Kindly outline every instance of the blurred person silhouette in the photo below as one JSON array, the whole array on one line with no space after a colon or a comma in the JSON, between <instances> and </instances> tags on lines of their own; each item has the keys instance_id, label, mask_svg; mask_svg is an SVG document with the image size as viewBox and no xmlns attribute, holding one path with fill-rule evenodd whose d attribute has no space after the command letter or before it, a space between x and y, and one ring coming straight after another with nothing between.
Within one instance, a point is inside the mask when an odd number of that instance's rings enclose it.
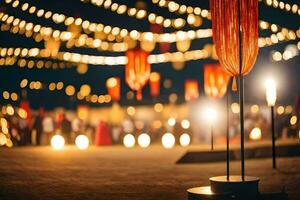
<instances>
[{"instance_id":1,"label":"blurred person silhouette","mask_svg":"<svg viewBox=\"0 0 300 200\"><path fill-rule=\"evenodd\" d=\"M71 143L71 123L67 118L65 114L65 113L62 114L61 127L61 132L64 137L66 141L66 143Z\"/></svg>"},{"instance_id":2,"label":"blurred person silhouette","mask_svg":"<svg viewBox=\"0 0 300 200\"><path fill-rule=\"evenodd\" d=\"M45 113L43 108L41 107L38 114L35 118L33 125L33 131L34 129L36 133L35 142L36 145L40 145L41 143L41 139L43 131L43 124L42 124L44 116Z\"/></svg>"},{"instance_id":3,"label":"blurred person silhouette","mask_svg":"<svg viewBox=\"0 0 300 200\"><path fill-rule=\"evenodd\" d=\"M49 113L48 112L44 118L43 117L42 123L43 137L41 138L42 144L50 144L50 140L52 136L54 133L54 121L52 117L51 117Z\"/></svg>"}]
</instances>

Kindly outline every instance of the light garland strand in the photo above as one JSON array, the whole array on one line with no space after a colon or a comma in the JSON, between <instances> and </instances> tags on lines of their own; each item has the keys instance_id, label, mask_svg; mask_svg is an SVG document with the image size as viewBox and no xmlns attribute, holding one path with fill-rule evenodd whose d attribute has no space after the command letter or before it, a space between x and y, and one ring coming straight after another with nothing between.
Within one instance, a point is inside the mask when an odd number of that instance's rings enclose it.
<instances>
[{"instance_id":1,"label":"light garland strand","mask_svg":"<svg viewBox=\"0 0 300 200\"><path fill-rule=\"evenodd\" d=\"M67 52L58 52L56 56L51 55L48 51L44 49L34 48L0 48L0 57L11 56L17 56L22 58L31 57L49 58L56 59L62 61L72 62L77 63L82 63L94 65L124 65L128 62L126 56L96 56L92 55L75 53ZM153 54L148 57L149 64L156 64L160 63L171 62L195 60L204 59L210 57L212 53L212 45L207 45L206 47L200 50L193 50L182 53L183 52L178 52L158 54Z\"/></svg>"},{"instance_id":2,"label":"light garland strand","mask_svg":"<svg viewBox=\"0 0 300 200\"><path fill-rule=\"evenodd\" d=\"M279 10L285 11L289 13L299 15L300 17L300 7L296 4L292 4L286 3L282 1L276 0L259 0L259 2L261 2L270 7L272 7L276 9L281 9Z\"/></svg>"},{"instance_id":3,"label":"light garland strand","mask_svg":"<svg viewBox=\"0 0 300 200\"><path fill-rule=\"evenodd\" d=\"M20 81L20 89L25 89L33 91L34 90L47 90L50 92L63 91L63 94L70 97L75 97L78 99L76 100L85 101L91 103L103 104L104 103L110 103L111 101L111 96L108 94L100 94L100 95L89 93L92 89L90 85L85 83L81 85L79 90L76 90L75 86L71 84L66 84L61 81L55 82L45 83L41 81L37 80L29 81L28 79L24 79ZM6 90L5 89L2 93L2 95L3 99L8 100L17 101L19 100L21 95L20 95L16 92L10 92Z\"/></svg>"},{"instance_id":4,"label":"light garland strand","mask_svg":"<svg viewBox=\"0 0 300 200\"><path fill-rule=\"evenodd\" d=\"M46 41L53 38L62 42L67 41L72 43L69 47L67 42L67 48L70 48L74 46L78 47L82 46L104 50L110 50L116 52L122 52L127 51L128 47L126 43L110 43L97 39L89 38L86 34L82 34L78 39L72 39L72 33L65 31L53 30L52 28L43 26L22 20L11 15L5 14L0 11L0 21L5 22L1 26L1 31L9 31L14 34L22 34L28 37L32 37L36 42L40 42L42 40ZM285 34L289 38L293 39L296 37L300 38L300 28L295 32L295 31L280 27L275 24L271 24L265 21L260 21L259 25L262 30L269 29L273 32L278 34L276 35L272 34L271 38L275 44L277 40L283 40ZM191 32L188 32L188 38L193 38ZM269 43L271 42L261 40L259 44L264 43ZM180 33L184 32L178 32L179 37ZM211 29L208 30L211 32ZM185 36L181 36L183 38ZM198 33L201 34L201 32Z\"/></svg>"},{"instance_id":5,"label":"light garland strand","mask_svg":"<svg viewBox=\"0 0 300 200\"><path fill-rule=\"evenodd\" d=\"M171 12L176 12L182 14L190 14L199 15L203 16L203 12L205 12L205 16L210 16L210 12L207 13L207 10L203 9L199 7L195 7L177 3L178 2L167 0L152 0L152 3L162 8L167 8ZM258 0L259 2L264 4L270 7L291 13L291 14L295 14L300 15L300 7L296 4L292 4L282 2L284 1L274 0Z\"/></svg>"},{"instance_id":6,"label":"light garland strand","mask_svg":"<svg viewBox=\"0 0 300 200\"><path fill-rule=\"evenodd\" d=\"M145 10L146 9L131 8L124 4L119 4L115 2L112 2L112 0L79 0L84 3L89 3L95 6L109 10L119 15L126 14L131 17L133 17L137 19L147 19L149 23L153 24L157 24L162 26L166 28L171 27L178 29L181 28L187 24L191 26L198 27L202 25L202 20L201 16L199 16L192 14L192 13L188 15L186 19L180 18L173 18L175 19L165 18L157 14L150 12L150 13ZM208 12L203 11L203 15L202 17L208 18L211 16L208 16ZM196 11L197 13L197 8Z\"/></svg>"},{"instance_id":7,"label":"light garland strand","mask_svg":"<svg viewBox=\"0 0 300 200\"><path fill-rule=\"evenodd\" d=\"M19 0L5 0L5 4L11 4L13 8L21 7L22 11L26 12L30 14L34 14L39 17L43 17L45 19L50 19L54 22L58 24L64 24L67 26L73 24L91 32L96 33L102 32L107 35L111 34L115 36L119 36L124 39L129 37L133 40L145 41L158 42L164 42L171 43L179 41L198 39L211 37L212 33L211 29L203 29L184 31L179 31L171 33L163 33L161 34L149 32L140 32L136 30L120 29L122 28L101 24L103 23L96 23L85 20L81 18L77 18L69 17L63 14L50 12L44 9L40 9L27 3L20 4ZM260 29L271 29L272 32L276 32L280 27L279 25L260 20ZM65 40L69 40L71 36L70 33L65 33ZM51 35L52 32L55 32L51 29L47 29L47 32ZM264 28L266 24L270 25ZM12 21L11 19L8 21ZM28 25L29 27L32 25ZM56 30L56 34L58 33Z\"/></svg>"},{"instance_id":8,"label":"light garland strand","mask_svg":"<svg viewBox=\"0 0 300 200\"><path fill-rule=\"evenodd\" d=\"M21 68L36 69L61 69L72 68L77 66L78 65L70 62L56 62L49 60L35 60L29 59L19 58L15 56L8 56L6 57L1 57L0 60L0 66L14 66L16 65Z\"/></svg>"},{"instance_id":9,"label":"light garland strand","mask_svg":"<svg viewBox=\"0 0 300 200\"><path fill-rule=\"evenodd\" d=\"M5 4L11 4L13 8L21 7L21 10L30 14L34 14L39 17L43 17L45 19L49 19L58 24L64 24L67 26L74 24L90 32L97 33L102 32L105 34L111 34L115 36L118 36L124 39L128 37L134 40L144 41L159 42L163 42L172 43L177 41L181 41L189 39L191 40L196 39L211 37L212 35L211 29L204 29L184 31L179 31L171 33L163 33L161 34L149 32L142 32L135 30L130 31L124 28L122 29L118 27L106 25L101 23L96 23L80 18L69 17L63 14L51 12L44 9L39 9L34 6L32 6L28 3L21 3L17 0L5 0ZM52 33L52 30L49 30Z\"/></svg>"},{"instance_id":10,"label":"light garland strand","mask_svg":"<svg viewBox=\"0 0 300 200\"><path fill-rule=\"evenodd\" d=\"M49 27L45 27L38 24L34 24L30 22L26 22L25 20L20 21L20 24L14 23L15 20L19 21L19 18L9 18L5 17L10 15L1 15L4 14L0 12L0 21L5 22L0 26L1 31L9 31L14 34L24 35L33 39L37 42L41 42L43 40L47 42L48 40L53 38L55 41L66 42L66 48L79 47L85 47L92 48L105 51L122 52L126 51L128 49L128 45L123 42L117 43L112 43L98 39L92 38L85 34L81 34L79 38L76 39L72 38L72 33L65 31L55 30ZM26 27L33 27L33 29L26 30ZM11 19L13 19L12 23Z\"/></svg>"}]
</instances>

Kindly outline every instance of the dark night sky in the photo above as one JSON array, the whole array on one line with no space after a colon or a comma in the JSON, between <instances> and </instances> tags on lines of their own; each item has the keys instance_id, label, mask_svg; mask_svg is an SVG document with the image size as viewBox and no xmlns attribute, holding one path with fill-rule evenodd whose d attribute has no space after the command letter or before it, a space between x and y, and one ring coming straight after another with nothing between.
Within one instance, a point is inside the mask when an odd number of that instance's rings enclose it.
<instances>
[{"instance_id":1,"label":"dark night sky","mask_svg":"<svg viewBox=\"0 0 300 200\"><path fill-rule=\"evenodd\" d=\"M134 104L138 102L132 100L128 101L125 97L129 88L124 81L124 67L112 67L106 66L100 67L94 66L90 66L87 74L83 75L77 74L76 69L59 69L55 70L47 69L32 69L13 67L0 67L0 89L1 95L4 90L20 92L19 83L24 78L31 80L39 80L45 82L62 81L66 84L73 84L78 87L84 83L89 83L93 89L92 93L101 94L106 93L105 82L108 77L115 76L120 76L122 80L122 97L121 104ZM262 79L272 74L280 81L279 94L279 103L293 103L295 97L300 94L300 56L295 57L287 61L283 61L275 63L270 61L270 52L273 50L283 51L286 45L291 44L296 44L298 40L290 42L283 42L279 44L260 49L259 55L253 70L246 79L245 88L246 102L263 104L265 99L262 89ZM79 16L94 22L100 22L109 25L117 26L131 30L135 29L139 31L149 31L149 24L147 20L138 20L124 15L120 16L110 11L102 9L92 5L80 3L80 0L25 0L39 8L43 8L70 16ZM152 71L160 71L163 80L167 78L171 79L173 83L172 89L162 89L162 94L160 98L156 100L152 100L149 96L149 87L144 88L144 100L140 103L147 104L157 101L167 102L169 94L175 92L179 95L179 102L183 100L183 84L185 79L197 79L200 85L200 91L203 95L203 64L209 62L216 62L211 60L188 61L182 71L174 71L170 63L158 64L152 65ZM69 108L75 108L76 102L63 94L63 91L50 92L44 89L43 91L28 91L28 97L33 108L44 106L47 108L52 108L58 106L63 106ZM294 30L298 29L300 24L299 15L289 13L278 10L260 3L259 5L260 19L269 21ZM0 32L0 47L36 47L43 48L43 43L35 43L32 39L19 35L14 35L7 32ZM67 28L61 24L56 24L49 20L41 19L25 13L18 9L15 10L3 3L0 3L1 9L9 13L29 21L62 30ZM122 55L123 53L100 52L94 49L79 48L67 49L62 46L59 51L67 51L98 55ZM165 17L174 18L178 15L167 12L167 8L161 8L151 3L151 0L146 0L147 10L152 11ZM176 2L208 9L208 0L186 1L181 0ZM207 39L194 40L191 45L190 49L200 49L207 43L212 43L211 38ZM113 1L128 5L130 7L134 7L136 1ZM206 28L211 27L210 21L204 19L204 25L199 28ZM270 32L260 30L260 36L265 36L270 35ZM285 0L284 2L299 3L297 0ZM171 48L172 52L176 51L175 42ZM168 32L172 32L176 30L170 28L163 31ZM9 103L1 98L0 104ZM183 30L192 29L188 26L185 26ZM153 53L159 53L158 48L156 48Z\"/></svg>"}]
</instances>

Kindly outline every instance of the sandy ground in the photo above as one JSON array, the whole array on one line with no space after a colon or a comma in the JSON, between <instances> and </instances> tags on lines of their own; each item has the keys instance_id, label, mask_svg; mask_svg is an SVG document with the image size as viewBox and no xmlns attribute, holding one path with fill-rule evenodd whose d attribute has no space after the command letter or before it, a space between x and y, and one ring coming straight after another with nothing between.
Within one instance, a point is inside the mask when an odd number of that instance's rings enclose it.
<instances>
[{"instance_id":1,"label":"sandy ground","mask_svg":"<svg viewBox=\"0 0 300 200\"><path fill-rule=\"evenodd\" d=\"M73 147L66 147L61 151L55 151L48 147L23 147L10 149L0 148L0 199L35 200L50 200L59 199L89 200L93 199L102 200L180 200L186 199L186 189L191 187L209 185L209 176L223 175L225 171L225 163L195 164L174 164L186 152L186 148L176 147L171 150L166 150L159 146L153 146L148 149L143 149L136 147L132 149L126 149L120 146L114 147L92 147L86 151L81 151ZM300 157L292 158L278 158L278 170L271 170L271 159L247 160L246 165L246 174L260 177L260 191L264 192L279 191L285 186L291 200L300 200ZM231 164L233 174L238 174L240 163L236 161Z\"/></svg>"}]
</instances>

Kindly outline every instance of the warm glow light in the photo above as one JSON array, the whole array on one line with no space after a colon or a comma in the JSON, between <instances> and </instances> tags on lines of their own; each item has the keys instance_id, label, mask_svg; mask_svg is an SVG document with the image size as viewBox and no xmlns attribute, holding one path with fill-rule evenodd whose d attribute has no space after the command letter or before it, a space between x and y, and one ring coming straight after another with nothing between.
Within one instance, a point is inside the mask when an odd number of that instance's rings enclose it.
<instances>
[{"instance_id":1,"label":"warm glow light","mask_svg":"<svg viewBox=\"0 0 300 200\"><path fill-rule=\"evenodd\" d=\"M269 107L270 106L274 106L276 102L277 97L276 90L276 85L275 81L271 79L267 79L265 83L266 93L266 99Z\"/></svg>"},{"instance_id":2,"label":"warm glow light","mask_svg":"<svg viewBox=\"0 0 300 200\"><path fill-rule=\"evenodd\" d=\"M1 146L5 145L7 141L6 136L2 133L0 133L0 146Z\"/></svg>"},{"instance_id":3,"label":"warm glow light","mask_svg":"<svg viewBox=\"0 0 300 200\"><path fill-rule=\"evenodd\" d=\"M167 149L171 149L175 144L175 138L173 134L169 133L165 133L162 137L162 141L161 139L163 147Z\"/></svg>"},{"instance_id":4,"label":"warm glow light","mask_svg":"<svg viewBox=\"0 0 300 200\"><path fill-rule=\"evenodd\" d=\"M146 133L142 133L140 136L139 134L138 141L139 146L143 148L147 148L150 144L151 140L150 136Z\"/></svg>"},{"instance_id":5,"label":"warm glow light","mask_svg":"<svg viewBox=\"0 0 300 200\"><path fill-rule=\"evenodd\" d=\"M261 129L257 127L255 128L253 128L250 133L249 138L252 140L260 140L262 137Z\"/></svg>"},{"instance_id":6,"label":"warm glow light","mask_svg":"<svg viewBox=\"0 0 300 200\"><path fill-rule=\"evenodd\" d=\"M128 115L133 116L135 113L135 108L133 106L129 106L127 109L127 111Z\"/></svg>"},{"instance_id":7,"label":"warm glow light","mask_svg":"<svg viewBox=\"0 0 300 200\"><path fill-rule=\"evenodd\" d=\"M205 119L207 119L208 122L212 124L213 123L216 121L217 117L217 112L214 108L210 107L206 108L205 111L204 115Z\"/></svg>"},{"instance_id":8,"label":"warm glow light","mask_svg":"<svg viewBox=\"0 0 300 200\"><path fill-rule=\"evenodd\" d=\"M291 125L295 125L297 122L297 115L296 117L295 115L290 118L290 123Z\"/></svg>"},{"instance_id":9,"label":"warm glow light","mask_svg":"<svg viewBox=\"0 0 300 200\"><path fill-rule=\"evenodd\" d=\"M123 143L126 148L130 148L134 147L135 143L135 139L133 135L131 134L127 134L123 139Z\"/></svg>"},{"instance_id":10,"label":"warm glow light","mask_svg":"<svg viewBox=\"0 0 300 200\"><path fill-rule=\"evenodd\" d=\"M186 119L184 120L182 120L181 124L182 128L187 129L190 127L190 122Z\"/></svg>"},{"instance_id":11,"label":"warm glow light","mask_svg":"<svg viewBox=\"0 0 300 200\"><path fill-rule=\"evenodd\" d=\"M80 135L76 137L75 142L76 145L79 149L84 150L88 148L89 146L89 140L87 136L83 135Z\"/></svg>"},{"instance_id":12,"label":"warm glow light","mask_svg":"<svg viewBox=\"0 0 300 200\"><path fill-rule=\"evenodd\" d=\"M62 149L64 146L65 142L64 138L60 135L56 135L52 137L51 140L51 145L53 149L58 150Z\"/></svg>"},{"instance_id":13,"label":"warm glow light","mask_svg":"<svg viewBox=\"0 0 300 200\"><path fill-rule=\"evenodd\" d=\"M163 104L159 103L156 103L154 106L154 110L157 112L162 112L163 110Z\"/></svg>"},{"instance_id":14,"label":"warm glow light","mask_svg":"<svg viewBox=\"0 0 300 200\"><path fill-rule=\"evenodd\" d=\"M176 123L176 119L172 117L168 119L168 125L170 126L174 126Z\"/></svg>"},{"instance_id":15,"label":"warm glow light","mask_svg":"<svg viewBox=\"0 0 300 200\"><path fill-rule=\"evenodd\" d=\"M232 103L231 105L231 109L234 114L238 114L240 112L240 108L238 103L234 102L236 103Z\"/></svg>"},{"instance_id":16,"label":"warm glow light","mask_svg":"<svg viewBox=\"0 0 300 200\"><path fill-rule=\"evenodd\" d=\"M277 109L277 114L279 115L283 114L285 109L284 108L283 106L279 106Z\"/></svg>"},{"instance_id":17,"label":"warm glow light","mask_svg":"<svg viewBox=\"0 0 300 200\"><path fill-rule=\"evenodd\" d=\"M181 146L185 147L189 145L190 143L190 139L191 141L189 134L185 133L184 133L180 136L179 141Z\"/></svg>"},{"instance_id":18,"label":"warm glow light","mask_svg":"<svg viewBox=\"0 0 300 200\"><path fill-rule=\"evenodd\" d=\"M250 109L252 111L250 112L254 114L258 113L259 109L259 106L255 104L256 105L252 105Z\"/></svg>"},{"instance_id":19,"label":"warm glow light","mask_svg":"<svg viewBox=\"0 0 300 200\"><path fill-rule=\"evenodd\" d=\"M8 105L6 109L7 114L12 115L14 114L14 108L10 105Z\"/></svg>"}]
</instances>

